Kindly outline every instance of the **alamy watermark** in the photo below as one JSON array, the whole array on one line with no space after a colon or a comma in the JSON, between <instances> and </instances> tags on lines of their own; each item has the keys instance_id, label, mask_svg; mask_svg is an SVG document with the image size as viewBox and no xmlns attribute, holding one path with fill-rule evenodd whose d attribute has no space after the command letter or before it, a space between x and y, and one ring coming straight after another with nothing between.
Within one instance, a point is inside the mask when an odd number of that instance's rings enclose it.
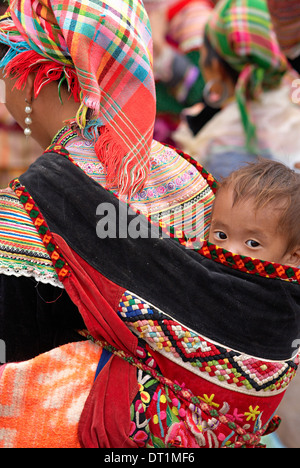
<instances>
[{"instance_id":1,"label":"alamy watermark","mask_svg":"<svg viewBox=\"0 0 300 468\"><path fill-rule=\"evenodd\" d=\"M296 104L300 104L300 78L298 79L293 80L292 85L293 90L291 98L293 103Z\"/></svg>"},{"instance_id":2,"label":"alamy watermark","mask_svg":"<svg viewBox=\"0 0 300 468\"><path fill-rule=\"evenodd\" d=\"M185 239L190 239L196 241L192 244L187 243L186 248L201 248L203 243L204 227L204 209L201 203L179 206L174 209L166 210L162 219L156 214L149 213L137 214L128 204L119 201L118 206L109 202L99 204L96 211L97 218L96 231L98 238L103 239L140 239L138 238L146 239L150 238L152 239L171 238L170 226L174 226L174 237L181 237L184 233Z\"/></svg>"}]
</instances>

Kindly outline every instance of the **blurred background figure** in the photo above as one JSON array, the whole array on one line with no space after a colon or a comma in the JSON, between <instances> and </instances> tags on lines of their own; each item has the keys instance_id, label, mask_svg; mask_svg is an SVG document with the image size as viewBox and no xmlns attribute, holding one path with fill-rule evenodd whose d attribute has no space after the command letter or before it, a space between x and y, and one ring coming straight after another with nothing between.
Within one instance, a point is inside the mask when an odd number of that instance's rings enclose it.
<instances>
[{"instance_id":1,"label":"blurred background figure","mask_svg":"<svg viewBox=\"0 0 300 468\"><path fill-rule=\"evenodd\" d=\"M39 145L30 137L26 138L21 128L9 113L4 105L5 99L5 88L1 87L0 106L0 189L5 188L13 178L17 177L27 170L28 166L39 156L43 153ZM0 15L4 14L8 6L8 1L0 0Z\"/></svg>"},{"instance_id":2,"label":"blurred background figure","mask_svg":"<svg viewBox=\"0 0 300 468\"><path fill-rule=\"evenodd\" d=\"M253 161L261 156L278 160L292 167L300 160L300 141L299 137L300 109L291 99L291 83L286 79L288 64L280 48L273 29L266 1L262 0L220 0L206 24L201 56L201 68L205 82L203 98L208 106L216 109L216 113L208 122L200 118L203 112L196 116L200 124L192 126L189 120L185 118L173 136L177 145L204 165L216 178L225 177L234 170L249 161Z\"/></svg>"},{"instance_id":3,"label":"blurred background figure","mask_svg":"<svg viewBox=\"0 0 300 468\"><path fill-rule=\"evenodd\" d=\"M300 2L297 0L267 0L268 5L273 25L281 48L284 53L295 70L300 74Z\"/></svg>"},{"instance_id":4,"label":"blurred background figure","mask_svg":"<svg viewBox=\"0 0 300 468\"><path fill-rule=\"evenodd\" d=\"M154 138L165 143L174 144L171 133L176 130L180 122L180 115L183 110L202 101L204 83L199 66L199 61L203 43L205 24L215 4L211 0L145 0L145 4L150 20L153 33L154 51L154 71L156 84L157 102L157 116L156 120Z\"/></svg>"}]
</instances>

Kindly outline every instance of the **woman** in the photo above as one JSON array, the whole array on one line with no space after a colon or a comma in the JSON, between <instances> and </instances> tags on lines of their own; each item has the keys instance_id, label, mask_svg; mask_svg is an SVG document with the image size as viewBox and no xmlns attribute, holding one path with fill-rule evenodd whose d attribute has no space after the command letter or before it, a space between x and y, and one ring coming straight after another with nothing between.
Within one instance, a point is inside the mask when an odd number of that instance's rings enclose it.
<instances>
[{"instance_id":1,"label":"woman","mask_svg":"<svg viewBox=\"0 0 300 468\"><path fill-rule=\"evenodd\" d=\"M202 241L207 233L216 184L210 175L188 157L151 140L155 113L148 19L140 2L125 1L85 2L80 9L77 2L58 0L29 3L12 0L8 17L2 21L1 42L8 47L1 63L7 90L7 106L22 125L45 147L52 143L26 173L11 183L11 190L1 193L1 344L6 344L7 364L0 368L0 442L2 447L190 447L234 447L259 446L263 434L275 428L273 415L296 371L297 348L290 345L298 338L299 270L237 256ZM67 121L67 128L58 128Z\"/></svg>"},{"instance_id":2,"label":"woman","mask_svg":"<svg viewBox=\"0 0 300 468\"><path fill-rule=\"evenodd\" d=\"M157 140L173 144L171 135L180 122L180 115L184 108L191 106L201 101L204 83L199 67L200 50L203 44L204 26L213 6L211 0L175 0L155 2L146 0L145 5L149 16L153 34L154 52L154 74L156 82L157 106L157 113L154 136Z\"/></svg>"},{"instance_id":3,"label":"woman","mask_svg":"<svg viewBox=\"0 0 300 468\"><path fill-rule=\"evenodd\" d=\"M300 16L300 8L299 3L293 0L287 1L282 1L268 0L268 6L271 16L273 25L280 45L282 50L295 70L299 73L300 71L300 26L299 20Z\"/></svg>"},{"instance_id":4,"label":"woman","mask_svg":"<svg viewBox=\"0 0 300 468\"><path fill-rule=\"evenodd\" d=\"M126 57L116 41L113 53L118 53L118 61L113 62L112 56L104 48L107 44L96 45L97 63L97 77L103 73L110 77L122 76L123 80L114 82L107 80L100 88L93 74L94 63L84 63L85 56L82 52L82 42L80 52L74 51L74 65L68 57L68 48L74 47L77 38L72 36L71 43L66 44L63 36L64 28L57 39L60 46L59 50L52 49L51 37L45 47L37 36L32 39L29 33L20 25L20 32L14 29L7 37L7 31L15 27L11 19L2 20L3 55L10 45L10 50L3 58L1 64L5 69L3 78L6 84L6 106L27 133L32 135L45 150L52 143L65 145L77 164L97 182L121 195L124 200L130 199L135 209L152 216L162 223L170 218L179 207L183 209L187 200L192 213L194 208L205 205L205 219L209 214L212 194L204 190L203 179L195 169L175 152L151 140L155 113L154 82L151 70L150 33L147 22L136 13L134 19L137 23L140 49L135 53L135 43L130 36L130 49ZM35 276L40 279L40 242L32 238L31 249L36 249ZM91 103L97 109L101 105L101 117L87 119L85 102ZM42 23L42 19L33 17L31 6L26 4L24 13L30 17L33 25L37 22ZM11 12L16 24L20 24L18 16L19 1L11 5ZM15 268L8 268L11 258L6 261L7 255L14 256L13 252L8 253L6 244L2 258L10 274ZM47 11L49 24L55 26L56 20L49 7ZM117 14L112 20L117 31L119 18ZM17 274L28 276L28 270L21 269ZM88 85L80 83L86 76L90 77ZM90 37L86 38L85 48L91 47ZM14 241L6 232L8 245ZM80 107L80 97L81 87L84 96ZM19 337L24 352L24 337ZM127 151L126 165L121 162ZM49 271L49 278L53 281L53 272ZM29 336L29 346L35 346ZM100 61L100 54L104 54L104 60ZM20 359L13 354L10 359ZM84 77L81 71L86 68ZM30 47L24 40L30 41ZM91 109L87 112L91 113L96 109ZM186 230L189 222L186 218ZM21 358L32 356L25 354ZM115 113L122 107L122 112ZM79 71L77 79L76 66Z\"/></svg>"},{"instance_id":5,"label":"woman","mask_svg":"<svg viewBox=\"0 0 300 468\"><path fill-rule=\"evenodd\" d=\"M29 138L26 145L24 145L24 138L22 134L22 130L9 113L3 103L5 99L5 88L0 86L0 130L1 152L0 177L0 188L5 188L12 179L27 169L32 162L41 154L41 147L33 140ZM0 14L3 15L8 7L8 3L4 0L0 1Z\"/></svg>"},{"instance_id":6,"label":"woman","mask_svg":"<svg viewBox=\"0 0 300 468\"><path fill-rule=\"evenodd\" d=\"M291 87L284 79L287 69L286 59L281 52L272 28L267 5L264 0L223 1L218 3L206 26L205 43L201 63L206 84L204 92L204 100L212 106L222 110L210 122L193 134L185 124L176 132L175 141L186 151L207 167L217 178L228 175L231 171L248 161L253 161L259 156L270 157L281 161L293 167L300 157L300 148L296 136L300 118L299 108L291 101Z\"/></svg>"}]
</instances>

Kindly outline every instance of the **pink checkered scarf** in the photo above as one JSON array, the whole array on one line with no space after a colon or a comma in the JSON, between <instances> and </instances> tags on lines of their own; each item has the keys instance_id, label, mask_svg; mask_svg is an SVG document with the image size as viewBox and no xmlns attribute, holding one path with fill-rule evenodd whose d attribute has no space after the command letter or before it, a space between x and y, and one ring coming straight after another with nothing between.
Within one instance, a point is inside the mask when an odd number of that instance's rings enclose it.
<instances>
[{"instance_id":1,"label":"pink checkered scarf","mask_svg":"<svg viewBox=\"0 0 300 468\"><path fill-rule=\"evenodd\" d=\"M150 153L155 116L155 88L152 70L152 42L149 21L141 0L104 0L100 2L89 0L82 2L74 0L11 0L9 11L10 18L1 22L0 41L7 41L7 32L11 43L27 42L27 50L23 49L8 63L6 69L18 76L21 84L28 72L38 66L39 70L46 68L42 85L64 72L69 84L78 79L81 103L77 117L77 123L81 128L92 127L92 137L96 135L95 144L96 153L106 169L108 186L118 187L119 193L130 196L143 188L150 170ZM36 86L36 92L42 88ZM51 74L53 68L57 72Z\"/></svg>"}]
</instances>

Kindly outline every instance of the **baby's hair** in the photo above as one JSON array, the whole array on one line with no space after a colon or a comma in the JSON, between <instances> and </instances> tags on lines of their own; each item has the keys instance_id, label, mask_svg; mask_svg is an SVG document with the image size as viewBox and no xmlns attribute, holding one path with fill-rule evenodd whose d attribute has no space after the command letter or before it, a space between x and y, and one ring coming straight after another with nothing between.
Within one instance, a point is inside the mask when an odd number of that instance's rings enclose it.
<instances>
[{"instance_id":1,"label":"baby's hair","mask_svg":"<svg viewBox=\"0 0 300 468\"><path fill-rule=\"evenodd\" d=\"M234 172L228 177L221 181L218 192L225 188L233 188L233 205L249 199L254 199L254 207L256 211L269 205L274 210L279 210L282 212L280 216L278 230L286 234L288 243L287 252L300 245L300 175L283 164L275 161L261 158L255 163L251 163L246 165Z\"/></svg>"}]
</instances>

